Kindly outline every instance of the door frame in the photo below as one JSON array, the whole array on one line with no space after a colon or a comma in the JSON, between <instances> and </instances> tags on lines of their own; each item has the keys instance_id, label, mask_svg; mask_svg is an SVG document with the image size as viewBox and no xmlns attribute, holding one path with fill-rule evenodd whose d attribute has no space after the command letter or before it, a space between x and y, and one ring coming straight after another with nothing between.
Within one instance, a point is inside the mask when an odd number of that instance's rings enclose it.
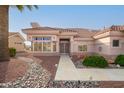
<instances>
[{"instance_id":1,"label":"door frame","mask_svg":"<svg viewBox=\"0 0 124 93\"><path fill-rule=\"evenodd\" d=\"M60 54L70 54L70 39L65 39L61 38L60 40L59 38L59 50ZM62 46L64 46L64 50L63 51L65 52L61 52L61 44L65 44ZM68 46L68 52L66 52L66 48L65 50L66 44L68 44L67 48Z\"/></svg>"}]
</instances>

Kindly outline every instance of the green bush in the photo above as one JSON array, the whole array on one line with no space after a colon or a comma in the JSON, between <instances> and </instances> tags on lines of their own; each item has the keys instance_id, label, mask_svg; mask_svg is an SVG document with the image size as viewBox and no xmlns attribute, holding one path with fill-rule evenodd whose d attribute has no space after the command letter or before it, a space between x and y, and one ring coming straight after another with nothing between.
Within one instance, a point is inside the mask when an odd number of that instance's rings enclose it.
<instances>
[{"instance_id":1,"label":"green bush","mask_svg":"<svg viewBox=\"0 0 124 93\"><path fill-rule=\"evenodd\" d=\"M14 48L9 48L9 51L10 57L15 57L16 53L16 49Z\"/></svg>"},{"instance_id":2,"label":"green bush","mask_svg":"<svg viewBox=\"0 0 124 93\"><path fill-rule=\"evenodd\" d=\"M108 66L108 64L104 57L100 56L89 56L87 57L86 57L82 63L82 64L86 66L97 67L104 68Z\"/></svg>"},{"instance_id":3,"label":"green bush","mask_svg":"<svg viewBox=\"0 0 124 93\"><path fill-rule=\"evenodd\" d=\"M118 55L115 60L115 64L120 64L118 65L124 66L124 55Z\"/></svg>"}]
</instances>

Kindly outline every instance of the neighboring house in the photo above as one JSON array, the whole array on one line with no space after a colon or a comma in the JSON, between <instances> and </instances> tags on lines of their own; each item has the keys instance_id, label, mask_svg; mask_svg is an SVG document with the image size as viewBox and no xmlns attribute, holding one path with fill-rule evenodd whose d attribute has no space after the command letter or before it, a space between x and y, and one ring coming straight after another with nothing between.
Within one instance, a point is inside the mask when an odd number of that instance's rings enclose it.
<instances>
[{"instance_id":1,"label":"neighboring house","mask_svg":"<svg viewBox=\"0 0 124 93\"><path fill-rule=\"evenodd\" d=\"M16 48L17 53L18 52L20 52L24 51L25 47L24 42L25 40L21 34L17 32L9 32L9 48Z\"/></svg>"},{"instance_id":2,"label":"neighboring house","mask_svg":"<svg viewBox=\"0 0 124 93\"><path fill-rule=\"evenodd\" d=\"M32 52L35 53L39 53L48 54L52 53L53 54L67 53L72 54L93 53L97 53L107 55L113 55L124 54L124 33L120 31L122 31L124 30L124 26L114 26L114 25L109 28L99 31L95 31L86 29L72 28L65 29L59 28L44 27L40 27L37 23L32 23L32 28L21 29L26 35L27 33L27 39L32 42L31 43Z\"/></svg>"}]
</instances>

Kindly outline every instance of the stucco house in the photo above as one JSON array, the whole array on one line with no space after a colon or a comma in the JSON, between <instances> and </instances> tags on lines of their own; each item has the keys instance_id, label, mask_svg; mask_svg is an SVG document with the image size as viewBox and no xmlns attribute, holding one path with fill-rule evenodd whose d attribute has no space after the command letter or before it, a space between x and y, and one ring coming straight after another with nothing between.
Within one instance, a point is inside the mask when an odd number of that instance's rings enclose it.
<instances>
[{"instance_id":1,"label":"stucco house","mask_svg":"<svg viewBox=\"0 0 124 93\"><path fill-rule=\"evenodd\" d=\"M72 28L66 28L68 29L60 28L42 27L37 23L32 23L31 22L32 28L21 29L26 35L27 33L27 40L31 41L32 52L34 53L47 54L58 54L62 53L75 54L79 54L84 53L82 54L89 53L97 53L105 55L113 55L124 54L124 36L123 29L124 31L124 26L116 26L114 25L108 28L106 28L102 30L96 31L86 29Z\"/></svg>"},{"instance_id":2,"label":"stucco house","mask_svg":"<svg viewBox=\"0 0 124 93\"><path fill-rule=\"evenodd\" d=\"M25 50L25 46L24 43L25 39L23 37L19 32L9 32L9 38L8 36L9 40L9 48L16 48L16 51L19 52L23 52Z\"/></svg>"}]
</instances>

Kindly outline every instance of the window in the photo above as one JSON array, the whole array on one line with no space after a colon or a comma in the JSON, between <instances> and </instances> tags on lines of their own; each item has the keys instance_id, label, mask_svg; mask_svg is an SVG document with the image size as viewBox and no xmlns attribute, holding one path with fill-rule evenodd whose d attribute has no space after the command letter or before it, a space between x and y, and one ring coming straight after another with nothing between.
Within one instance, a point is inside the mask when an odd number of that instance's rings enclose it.
<instances>
[{"instance_id":1,"label":"window","mask_svg":"<svg viewBox=\"0 0 124 93\"><path fill-rule=\"evenodd\" d=\"M33 37L33 40L37 40L37 37Z\"/></svg>"},{"instance_id":2,"label":"window","mask_svg":"<svg viewBox=\"0 0 124 93\"><path fill-rule=\"evenodd\" d=\"M34 51L42 51L46 52L51 51L51 46L52 42L50 41L51 39L51 37L47 36L49 37L45 36L40 36L42 37L38 36L37 37L33 37L33 40L39 40L39 42L34 42ZM53 50L56 51L56 47L55 46Z\"/></svg>"},{"instance_id":3,"label":"window","mask_svg":"<svg viewBox=\"0 0 124 93\"><path fill-rule=\"evenodd\" d=\"M42 51L42 42L40 42L38 46L39 49L37 50Z\"/></svg>"},{"instance_id":4,"label":"window","mask_svg":"<svg viewBox=\"0 0 124 93\"><path fill-rule=\"evenodd\" d=\"M113 40L113 47L119 47L119 40Z\"/></svg>"},{"instance_id":5,"label":"window","mask_svg":"<svg viewBox=\"0 0 124 93\"><path fill-rule=\"evenodd\" d=\"M38 51L38 48L37 50L38 46L37 42L35 43L34 44L34 51Z\"/></svg>"},{"instance_id":6,"label":"window","mask_svg":"<svg viewBox=\"0 0 124 93\"><path fill-rule=\"evenodd\" d=\"M38 43L36 43L38 42L34 43L34 51L42 51L42 42Z\"/></svg>"},{"instance_id":7,"label":"window","mask_svg":"<svg viewBox=\"0 0 124 93\"><path fill-rule=\"evenodd\" d=\"M33 40L51 40L51 37L33 37Z\"/></svg>"},{"instance_id":8,"label":"window","mask_svg":"<svg viewBox=\"0 0 124 93\"><path fill-rule=\"evenodd\" d=\"M51 40L51 37L43 37L43 40Z\"/></svg>"},{"instance_id":9,"label":"window","mask_svg":"<svg viewBox=\"0 0 124 93\"><path fill-rule=\"evenodd\" d=\"M87 51L87 45L79 45L78 47L78 51Z\"/></svg>"},{"instance_id":10,"label":"window","mask_svg":"<svg viewBox=\"0 0 124 93\"><path fill-rule=\"evenodd\" d=\"M53 42L53 51L56 51L56 42Z\"/></svg>"},{"instance_id":11,"label":"window","mask_svg":"<svg viewBox=\"0 0 124 93\"><path fill-rule=\"evenodd\" d=\"M51 42L43 42L43 51L51 51Z\"/></svg>"}]
</instances>

